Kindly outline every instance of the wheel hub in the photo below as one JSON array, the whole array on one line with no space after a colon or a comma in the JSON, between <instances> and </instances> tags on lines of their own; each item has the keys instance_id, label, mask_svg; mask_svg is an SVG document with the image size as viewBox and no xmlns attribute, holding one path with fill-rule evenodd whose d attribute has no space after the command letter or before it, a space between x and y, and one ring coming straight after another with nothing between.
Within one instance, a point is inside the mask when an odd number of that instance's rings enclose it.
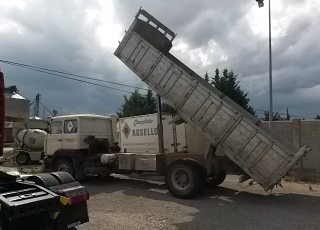
<instances>
[{"instance_id":1,"label":"wheel hub","mask_svg":"<svg viewBox=\"0 0 320 230\"><path fill-rule=\"evenodd\" d=\"M185 174L181 174L183 175L180 175L179 179L181 183L186 183L187 181L187 176Z\"/></svg>"},{"instance_id":2,"label":"wheel hub","mask_svg":"<svg viewBox=\"0 0 320 230\"><path fill-rule=\"evenodd\" d=\"M69 172L70 170L68 165L66 164L61 164L60 166L59 164L58 171L62 171Z\"/></svg>"},{"instance_id":3,"label":"wheel hub","mask_svg":"<svg viewBox=\"0 0 320 230\"><path fill-rule=\"evenodd\" d=\"M178 168L174 170L172 174L172 182L175 187L180 190L184 190L188 188L190 185L190 175L188 171L186 169L182 168Z\"/></svg>"},{"instance_id":4,"label":"wheel hub","mask_svg":"<svg viewBox=\"0 0 320 230\"><path fill-rule=\"evenodd\" d=\"M24 155L20 155L18 158L18 161L24 163L26 161L26 157Z\"/></svg>"}]
</instances>

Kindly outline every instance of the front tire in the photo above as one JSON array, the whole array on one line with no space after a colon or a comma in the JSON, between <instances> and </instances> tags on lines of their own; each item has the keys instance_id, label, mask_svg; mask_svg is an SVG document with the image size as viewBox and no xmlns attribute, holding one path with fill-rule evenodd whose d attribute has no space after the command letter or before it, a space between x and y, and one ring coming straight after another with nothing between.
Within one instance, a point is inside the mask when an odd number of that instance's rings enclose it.
<instances>
[{"instance_id":1,"label":"front tire","mask_svg":"<svg viewBox=\"0 0 320 230\"><path fill-rule=\"evenodd\" d=\"M64 158L60 158L55 162L54 167L54 171L57 172L61 171L66 172L67 172L73 176L74 176L74 169L73 164L71 160L72 159Z\"/></svg>"},{"instance_id":2,"label":"front tire","mask_svg":"<svg viewBox=\"0 0 320 230\"><path fill-rule=\"evenodd\" d=\"M185 160L178 160L171 163L167 169L166 173L165 178L166 185L171 194L176 197L182 199L186 199L191 198L200 193L203 187L204 179L203 172L202 174L201 167L196 163L191 161Z\"/></svg>"},{"instance_id":3,"label":"front tire","mask_svg":"<svg viewBox=\"0 0 320 230\"><path fill-rule=\"evenodd\" d=\"M30 160L30 158L29 154L24 152L20 152L16 157L16 163L19 165L25 165L29 164Z\"/></svg>"}]
</instances>

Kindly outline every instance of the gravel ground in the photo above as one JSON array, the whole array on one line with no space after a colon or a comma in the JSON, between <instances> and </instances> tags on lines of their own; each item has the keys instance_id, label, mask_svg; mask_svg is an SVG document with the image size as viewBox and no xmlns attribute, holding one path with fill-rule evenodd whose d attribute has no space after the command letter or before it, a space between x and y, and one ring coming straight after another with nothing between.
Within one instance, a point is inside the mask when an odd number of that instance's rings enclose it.
<instances>
[{"instance_id":1,"label":"gravel ground","mask_svg":"<svg viewBox=\"0 0 320 230\"><path fill-rule=\"evenodd\" d=\"M91 196L88 203L90 222L77 229L176 229L291 229L320 229L319 211L320 207L320 184L295 183L283 181L284 188L276 188L271 192L266 192L258 185L242 188L237 184L238 176L228 176L220 188L205 190L202 195L190 200L175 199L166 189L162 177L142 174L129 176L115 175L106 180L95 178L82 182L87 188Z\"/></svg>"}]
</instances>

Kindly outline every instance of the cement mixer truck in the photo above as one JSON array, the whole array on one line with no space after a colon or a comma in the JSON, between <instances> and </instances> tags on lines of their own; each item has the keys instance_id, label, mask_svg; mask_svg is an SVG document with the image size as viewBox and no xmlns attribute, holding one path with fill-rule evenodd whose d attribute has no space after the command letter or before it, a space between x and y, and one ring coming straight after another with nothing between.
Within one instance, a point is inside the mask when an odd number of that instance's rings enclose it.
<instances>
[{"instance_id":1,"label":"cement mixer truck","mask_svg":"<svg viewBox=\"0 0 320 230\"><path fill-rule=\"evenodd\" d=\"M17 132L14 151L17 164L21 165L25 165L31 162L39 162L39 161L44 159L44 141L47 136L47 132L37 129L22 129Z\"/></svg>"}]
</instances>

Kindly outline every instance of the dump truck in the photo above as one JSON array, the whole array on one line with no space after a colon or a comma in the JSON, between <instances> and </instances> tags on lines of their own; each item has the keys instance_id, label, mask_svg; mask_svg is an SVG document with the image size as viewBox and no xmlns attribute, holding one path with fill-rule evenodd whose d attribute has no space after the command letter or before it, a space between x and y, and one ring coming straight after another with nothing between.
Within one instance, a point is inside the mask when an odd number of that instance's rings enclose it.
<instances>
[{"instance_id":1,"label":"dump truck","mask_svg":"<svg viewBox=\"0 0 320 230\"><path fill-rule=\"evenodd\" d=\"M188 198L198 194L205 183L219 184L224 180L226 172L234 169L230 165L231 160L243 173L239 179L241 183L251 178L263 187L267 191L277 185L290 169L311 149L307 145L299 150L285 141L272 130L261 125L260 120L253 116L217 89L207 82L169 52L176 34L146 11L140 8L133 22L113 54L117 57L168 104L173 107L178 115L172 122L185 122L196 130L200 136L212 144L205 155L206 165L186 155L181 155L180 159L173 160L165 169L165 181L169 191L175 196L181 198Z\"/></svg>"},{"instance_id":2,"label":"dump truck","mask_svg":"<svg viewBox=\"0 0 320 230\"><path fill-rule=\"evenodd\" d=\"M210 143L205 151L196 154L185 152L172 152L164 153L160 147L163 138L161 138L162 120L159 112L157 131L159 143L159 152L152 153L144 152L132 152L120 151L117 135L116 116L105 116L89 114L70 115L51 118L49 122L49 132L43 141L45 170L58 172L64 171L79 179L92 175L97 175L105 177L113 173L127 174L149 172L155 172L165 176L165 182L170 193L176 197L185 199L193 197L200 193L203 187L215 187L224 181L227 173L240 174L239 182L243 182L251 178L263 187L267 191L277 185L289 170L311 149L307 145L299 150L285 141L273 131L261 125L261 122L203 79L170 53L175 34L146 11L140 8L132 24L117 48L114 54L177 112L177 116L168 123L180 124L186 122L204 140ZM129 135L138 131L127 127L123 127L125 133ZM149 131L139 128L138 133L144 135Z\"/></svg>"}]
</instances>

